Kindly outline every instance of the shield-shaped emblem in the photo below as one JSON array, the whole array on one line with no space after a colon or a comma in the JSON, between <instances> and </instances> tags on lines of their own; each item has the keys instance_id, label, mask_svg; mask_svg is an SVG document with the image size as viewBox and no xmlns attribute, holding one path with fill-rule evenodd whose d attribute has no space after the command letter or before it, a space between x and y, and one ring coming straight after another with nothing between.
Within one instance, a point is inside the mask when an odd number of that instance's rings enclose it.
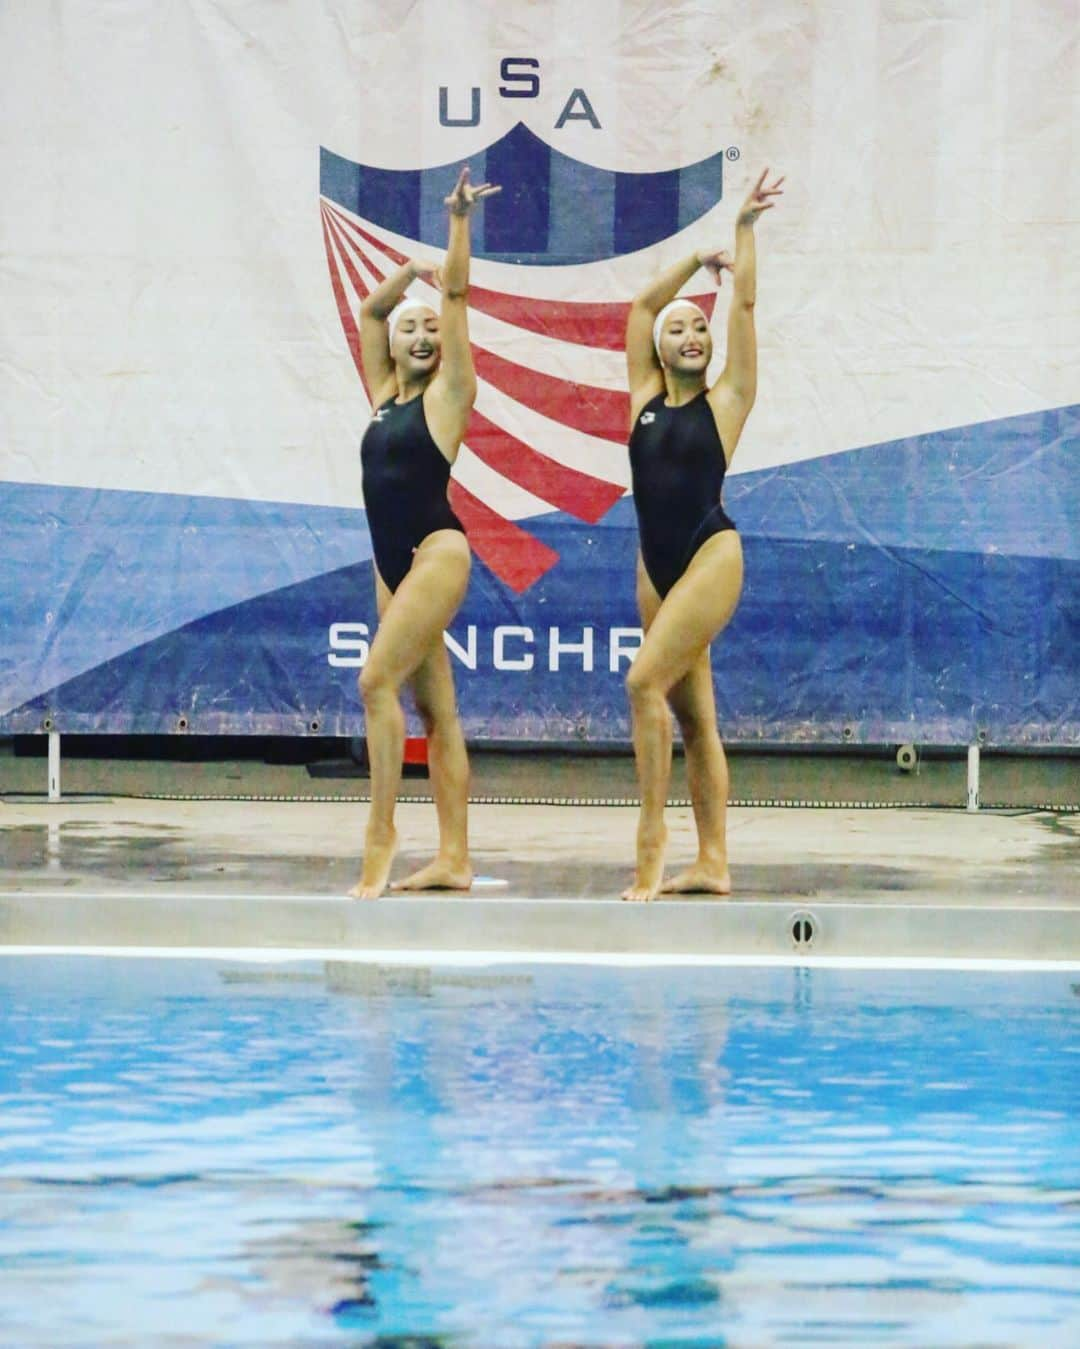
<instances>
[{"instance_id":1,"label":"shield-shaped emblem","mask_svg":"<svg viewBox=\"0 0 1080 1349\"><path fill-rule=\"evenodd\" d=\"M515 592L524 591L558 561L557 554L529 531L528 519L556 510L595 524L628 489L628 399L622 350L629 295L613 281L612 259L642 251L637 285L647 280L653 265L646 252L706 214L722 197L723 152L681 169L645 174L609 171L563 155L519 124L483 152L470 157L474 181L496 181L503 188L474 219L469 325L479 386L476 404L451 482L451 498L477 556ZM387 170L351 162L323 148L320 169L322 229L331 282L347 344L361 379L357 309L366 294L407 258L446 245L444 200L461 166L457 163L416 170ZM409 291L437 305L437 294L418 282ZM693 297L711 315L715 294Z\"/></svg>"}]
</instances>

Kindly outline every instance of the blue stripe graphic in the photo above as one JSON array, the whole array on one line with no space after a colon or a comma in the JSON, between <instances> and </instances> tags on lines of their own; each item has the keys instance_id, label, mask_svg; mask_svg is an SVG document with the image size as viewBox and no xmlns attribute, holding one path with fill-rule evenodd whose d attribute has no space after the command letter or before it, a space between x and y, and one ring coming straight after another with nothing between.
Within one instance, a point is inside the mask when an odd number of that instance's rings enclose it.
<instances>
[{"instance_id":1,"label":"blue stripe graphic","mask_svg":"<svg viewBox=\"0 0 1080 1349\"><path fill-rule=\"evenodd\" d=\"M566 265L588 262L651 246L690 224L711 209L723 196L723 151L683 168L643 174L608 171L563 154L519 123L483 153L469 157L474 182L485 178L500 184L503 192L487 201L475 239L474 255L504 262ZM435 247L444 246L447 232L442 200L451 189L461 165L456 162L419 170L374 168L356 163L323 148L320 153L320 194L353 213L391 231Z\"/></svg>"}]
</instances>

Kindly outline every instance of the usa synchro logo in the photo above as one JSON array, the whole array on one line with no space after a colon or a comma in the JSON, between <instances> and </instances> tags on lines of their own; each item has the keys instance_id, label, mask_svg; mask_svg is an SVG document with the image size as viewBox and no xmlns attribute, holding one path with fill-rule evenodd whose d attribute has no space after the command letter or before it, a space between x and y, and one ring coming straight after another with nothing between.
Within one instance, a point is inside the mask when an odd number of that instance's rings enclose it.
<instances>
[{"instance_id":1,"label":"usa synchro logo","mask_svg":"<svg viewBox=\"0 0 1080 1349\"><path fill-rule=\"evenodd\" d=\"M528 531L528 519L557 509L583 522L596 524L629 487L626 449L628 400L622 351L628 302L611 298L610 259L653 247L692 223L715 205L722 195L724 151L681 169L648 173L613 172L561 154L520 123L485 150L469 156L474 181L494 181L503 187L474 222L474 264L470 296L470 329L479 386L476 406L454 470L450 496L476 554L503 582L520 594L557 562L558 554ZM330 279L348 348L362 379L357 314L360 301L406 258L444 247L446 234L443 199L456 180L458 162L422 169L381 169L350 161L322 148L320 170L322 228ZM437 306L438 294L417 283L409 290ZM715 294L695 297L710 315ZM649 259L642 258L641 282L651 273Z\"/></svg>"}]
</instances>

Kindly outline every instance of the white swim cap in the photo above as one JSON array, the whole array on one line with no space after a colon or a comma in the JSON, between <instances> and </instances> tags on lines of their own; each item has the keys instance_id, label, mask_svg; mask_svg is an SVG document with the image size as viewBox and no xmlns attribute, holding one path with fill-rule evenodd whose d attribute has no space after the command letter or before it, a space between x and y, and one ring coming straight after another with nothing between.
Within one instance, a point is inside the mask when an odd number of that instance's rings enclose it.
<instances>
[{"instance_id":1,"label":"white swim cap","mask_svg":"<svg viewBox=\"0 0 1080 1349\"><path fill-rule=\"evenodd\" d=\"M400 304L392 311L387 320L388 330L388 343L392 345L397 325L409 311L417 309L427 309L432 310L432 306L419 299L406 296Z\"/></svg>"},{"instance_id":2,"label":"white swim cap","mask_svg":"<svg viewBox=\"0 0 1080 1349\"><path fill-rule=\"evenodd\" d=\"M653 342L658 358L660 354L659 342L664 322L669 314L677 308L688 307L696 311L708 322L708 317L697 303L688 298L677 298L662 308L657 315L653 325Z\"/></svg>"}]
</instances>

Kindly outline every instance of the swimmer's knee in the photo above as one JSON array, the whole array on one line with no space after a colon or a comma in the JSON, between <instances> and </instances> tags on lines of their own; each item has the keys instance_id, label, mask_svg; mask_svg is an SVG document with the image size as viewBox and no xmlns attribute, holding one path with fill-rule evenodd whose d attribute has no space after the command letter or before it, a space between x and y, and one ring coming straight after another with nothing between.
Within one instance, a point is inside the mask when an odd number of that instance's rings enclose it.
<instances>
[{"instance_id":1,"label":"swimmer's knee","mask_svg":"<svg viewBox=\"0 0 1080 1349\"><path fill-rule=\"evenodd\" d=\"M358 679L358 684L361 697L367 706L384 698L398 698L398 687L378 665L367 664L361 672Z\"/></svg>"},{"instance_id":2,"label":"swimmer's knee","mask_svg":"<svg viewBox=\"0 0 1080 1349\"><path fill-rule=\"evenodd\" d=\"M625 678L625 686L628 697L633 704L644 704L662 697L662 692L657 684L639 671L636 666L632 664Z\"/></svg>"}]
</instances>

